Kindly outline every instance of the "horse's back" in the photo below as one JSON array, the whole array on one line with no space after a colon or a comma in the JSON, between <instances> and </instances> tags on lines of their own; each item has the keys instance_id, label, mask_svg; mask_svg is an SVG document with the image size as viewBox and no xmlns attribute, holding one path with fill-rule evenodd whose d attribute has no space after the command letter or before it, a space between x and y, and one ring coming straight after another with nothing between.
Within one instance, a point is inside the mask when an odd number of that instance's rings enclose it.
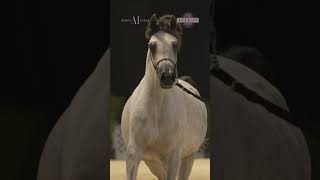
<instances>
[{"instance_id":1,"label":"horse's back","mask_svg":"<svg viewBox=\"0 0 320 180\"><path fill-rule=\"evenodd\" d=\"M178 79L178 81L181 85L189 90L193 93L199 96L200 96L200 94L194 85L196 85L192 82L194 81L183 79Z\"/></svg>"},{"instance_id":2,"label":"horse's back","mask_svg":"<svg viewBox=\"0 0 320 180\"><path fill-rule=\"evenodd\" d=\"M196 83L191 76L183 76L178 79L181 80L182 80L188 83L193 86L193 87L197 89L197 84Z\"/></svg>"},{"instance_id":3,"label":"horse's back","mask_svg":"<svg viewBox=\"0 0 320 180\"><path fill-rule=\"evenodd\" d=\"M203 119L207 120L207 108L205 102L204 102L201 100L186 92L179 88L177 88L179 92L183 94L184 101L183 101L186 106L187 104L187 109L187 110L190 114L190 118L191 117L194 115L196 115L196 117L200 115L203 115L202 118ZM183 80L179 79L178 81L182 86L190 91L194 94L200 97L201 97L200 93L199 92L194 86L187 82ZM188 105L192 105L190 106L188 106ZM196 120L195 123L197 123Z\"/></svg>"}]
</instances>

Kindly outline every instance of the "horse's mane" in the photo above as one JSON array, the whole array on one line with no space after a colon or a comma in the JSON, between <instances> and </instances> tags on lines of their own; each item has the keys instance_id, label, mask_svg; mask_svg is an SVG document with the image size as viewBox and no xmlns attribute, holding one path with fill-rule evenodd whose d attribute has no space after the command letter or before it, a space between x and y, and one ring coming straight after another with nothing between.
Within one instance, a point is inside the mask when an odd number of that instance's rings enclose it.
<instances>
[{"instance_id":1,"label":"horse's mane","mask_svg":"<svg viewBox=\"0 0 320 180\"><path fill-rule=\"evenodd\" d=\"M153 35L159 31L164 31L169 33L175 36L178 40L178 46L180 50L180 48L182 44L182 26L176 22L178 21L174 15L164 15L159 18L157 18L156 14L153 14L148 23L145 32L145 38L149 40L152 36Z\"/></svg>"}]
</instances>

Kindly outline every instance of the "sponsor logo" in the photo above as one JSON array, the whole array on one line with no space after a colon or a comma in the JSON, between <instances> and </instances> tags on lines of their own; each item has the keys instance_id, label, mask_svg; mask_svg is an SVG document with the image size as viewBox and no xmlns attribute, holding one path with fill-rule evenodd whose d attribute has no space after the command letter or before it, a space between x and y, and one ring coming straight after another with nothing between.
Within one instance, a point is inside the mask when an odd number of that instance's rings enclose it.
<instances>
[{"instance_id":1,"label":"sponsor logo","mask_svg":"<svg viewBox=\"0 0 320 180\"><path fill-rule=\"evenodd\" d=\"M199 17L195 17L191 14L193 13L184 13L182 17L178 17L177 20L177 22L181 24L182 26L186 28L190 28L194 26L195 24L199 23Z\"/></svg>"},{"instance_id":2,"label":"sponsor logo","mask_svg":"<svg viewBox=\"0 0 320 180\"><path fill-rule=\"evenodd\" d=\"M185 28L190 28L194 26L196 24L200 22L199 19L199 17L194 17L192 13L184 13L181 17L177 17L177 23L179 23ZM149 22L149 18L139 16L139 15L135 16L132 16L128 18L123 18L121 19L121 23L129 23L133 25L137 25L144 24Z\"/></svg>"},{"instance_id":3,"label":"sponsor logo","mask_svg":"<svg viewBox=\"0 0 320 180\"><path fill-rule=\"evenodd\" d=\"M149 20L148 18L141 18L141 16L133 16L129 18L125 18L121 19L121 22L124 23L130 23L134 25L138 25L142 23L146 23L150 21Z\"/></svg>"}]
</instances>

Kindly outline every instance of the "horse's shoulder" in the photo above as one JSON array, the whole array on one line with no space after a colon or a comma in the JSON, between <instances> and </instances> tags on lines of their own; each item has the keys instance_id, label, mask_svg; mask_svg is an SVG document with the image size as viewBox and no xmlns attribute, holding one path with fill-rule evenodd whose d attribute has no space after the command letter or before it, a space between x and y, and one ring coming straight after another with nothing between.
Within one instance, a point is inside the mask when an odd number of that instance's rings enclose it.
<instances>
[{"instance_id":1,"label":"horse's shoulder","mask_svg":"<svg viewBox=\"0 0 320 180\"><path fill-rule=\"evenodd\" d=\"M145 118L145 117L147 114L145 108L146 107L143 107L141 102L144 101L145 98L138 98L138 96L131 95L128 99L123 111L124 112L126 113L128 118L133 119L137 119Z\"/></svg>"}]
</instances>

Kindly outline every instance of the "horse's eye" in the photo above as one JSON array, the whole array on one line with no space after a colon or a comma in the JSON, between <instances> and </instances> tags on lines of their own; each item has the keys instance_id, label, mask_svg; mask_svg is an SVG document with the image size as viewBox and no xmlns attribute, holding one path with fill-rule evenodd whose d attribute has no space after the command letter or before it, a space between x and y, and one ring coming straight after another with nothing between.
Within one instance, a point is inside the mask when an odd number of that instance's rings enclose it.
<instances>
[{"instance_id":1,"label":"horse's eye","mask_svg":"<svg viewBox=\"0 0 320 180\"><path fill-rule=\"evenodd\" d=\"M173 41L172 44L173 48L176 49L178 48L178 42L177 41Z\"/></svg>"},{"instance_id":2,"label":"horse's eye","mask_svg":"<svg viewBox=\"0 0 320 180\"><path fill-rule=\"evenodd\" d=\"M154 42L150 42L149 41L148 46L151 50L154 50L156 46L156 43Z\"/></svg>"}]
</instances>

